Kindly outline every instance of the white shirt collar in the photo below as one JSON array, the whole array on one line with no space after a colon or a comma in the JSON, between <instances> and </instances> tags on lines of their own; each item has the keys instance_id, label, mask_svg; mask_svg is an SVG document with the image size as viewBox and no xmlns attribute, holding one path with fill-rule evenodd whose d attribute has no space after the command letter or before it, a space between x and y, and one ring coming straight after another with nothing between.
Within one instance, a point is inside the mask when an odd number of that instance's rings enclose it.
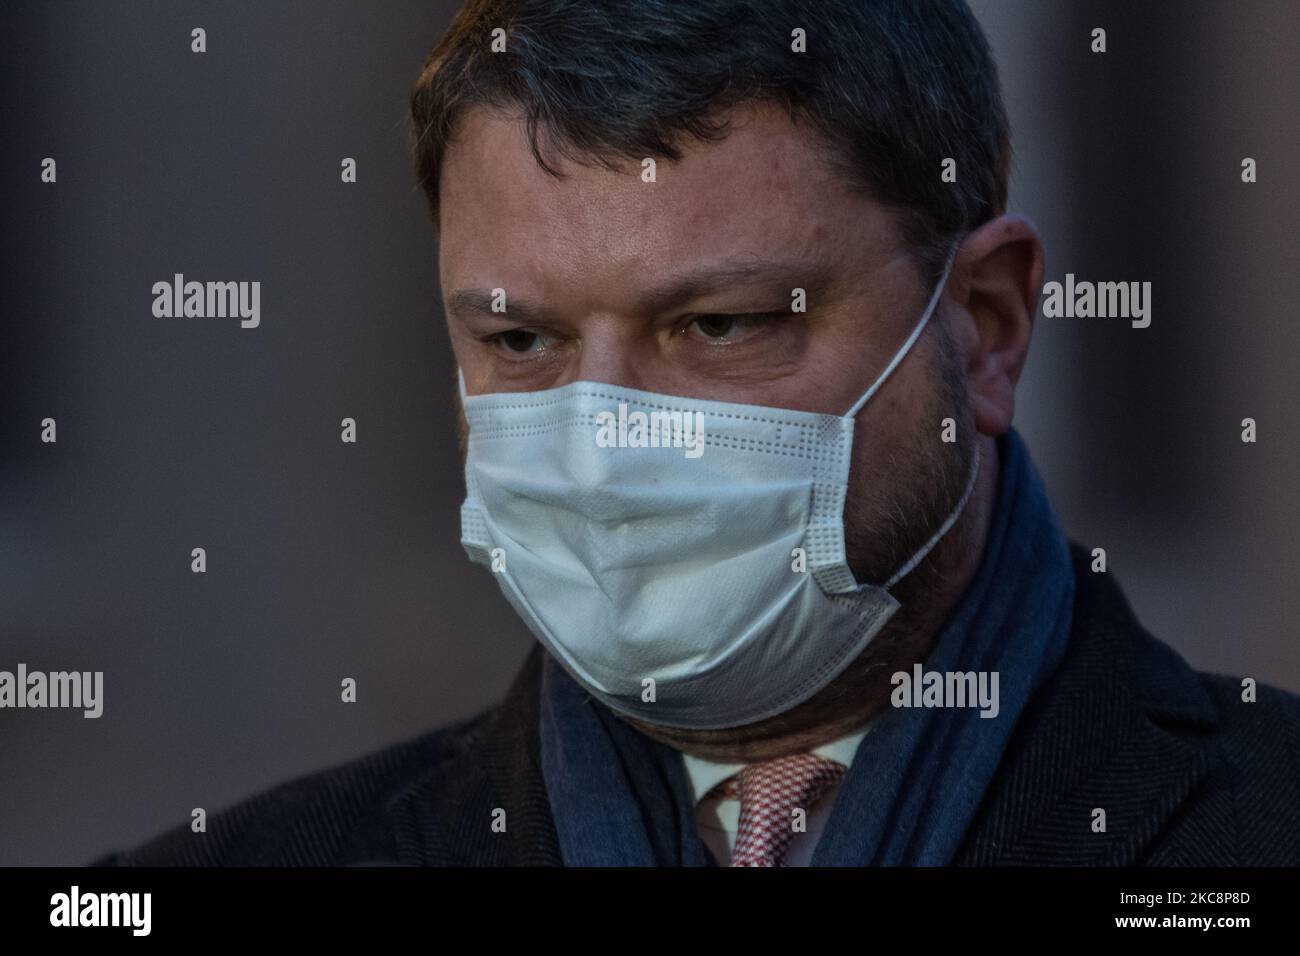
<instances>
[{"instance_id":1,"label":"white shirt collar","mask_svg":"<svg viewBox=\"0 0 1300 956\"><path fill-rule=\"evenodd\" d=\"M692 789L692 798L696 804L716 785L744 768L747 763L720 763L703 759L682 752ZM860 741L870 729L871 723L855 732L814 748L812 752L820 756L837 761L846 767L850 766Z\"/></svg>"}]
</instances>

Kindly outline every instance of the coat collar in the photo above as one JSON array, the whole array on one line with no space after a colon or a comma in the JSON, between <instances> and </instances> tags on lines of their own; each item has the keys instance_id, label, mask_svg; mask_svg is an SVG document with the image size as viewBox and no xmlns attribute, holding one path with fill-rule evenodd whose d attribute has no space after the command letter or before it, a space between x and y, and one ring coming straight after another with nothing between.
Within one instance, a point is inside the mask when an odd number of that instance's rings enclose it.
<instances>
[{"instance_id":1,"label":"coat collar","mask_svg":"<svg viewBox=\"0 0 1300 956\"><path fill-rule=\"evenodd\" d=\"M1171 649L1152 638L1138 623L1122 592L1107 573L1093 573L1087 551L1071 545L1077 586L1071 637L1064 660L1023 715L994 780L956 858L957 865L1130 865L1140 861L1169 820L1209 770L1206 751L1193 734L1214 729L1219 719L1216 706L1185 662ZM1105 810L1105 832L1094 832L1094 810Z\"/></svg>"},{"instance_id":2,"label":"coat collar","mask_svg":"<svg viewBox=\"0 0 1300 956\"><path fill-rule=\"evenodd\" d=\"M446 731L447 751L419 778L390 801L384 811L386 852L401 866L528 866L563 865L541 768L539 718L542 665L545 659L542 645L534 644L501 703L484 714ZM493 829L494 819L504 823L504 829Z\"/></svg>"}]
</instances>

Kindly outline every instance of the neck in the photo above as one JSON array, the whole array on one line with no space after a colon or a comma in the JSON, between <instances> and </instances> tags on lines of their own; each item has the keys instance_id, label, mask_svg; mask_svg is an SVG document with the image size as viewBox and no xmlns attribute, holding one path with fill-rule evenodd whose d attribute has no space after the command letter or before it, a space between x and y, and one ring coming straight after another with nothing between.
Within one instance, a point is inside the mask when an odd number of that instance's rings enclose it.
<instances>
[{"instance_id":1,"label":"neck","mask_svg":"<svg viewBox=\"0 0 1300 956\"><path fill-rule=\"evenodd\" d=\"M925 560L892 590L900 603L899 610L865 650L839 676L810 699L785 712L747 726L717 730L684 730L621 717L644 735L692 755L717 762L750 763L805 751L860 730L889 704L893 674L925 659L979 568L995 506L1000 469L995 439L980 435L982 464L963 514Z\"/></svg>"}]
</instances>

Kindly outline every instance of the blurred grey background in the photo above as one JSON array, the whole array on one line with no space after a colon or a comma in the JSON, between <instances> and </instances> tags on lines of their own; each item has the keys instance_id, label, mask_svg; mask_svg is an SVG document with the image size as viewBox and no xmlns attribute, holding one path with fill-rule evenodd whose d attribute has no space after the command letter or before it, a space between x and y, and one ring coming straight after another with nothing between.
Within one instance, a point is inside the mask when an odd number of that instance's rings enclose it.
<instances>
[{"instance_id":1,"label":"blurred grey background","mask_svg":"<svg viewBox=\"0 0 1300 956\"><path fill-rule=\"evenodd\" d=\"M0 865L79 864L280 782L474 713L502 694L531 642L483 569L469 565L457 541L462 490L451 408L454 381L438 301L435 239L409 166L404 126L408 88L456 5L446 2L8 3L4 6L3 315L0 325L0 669L104 670L105 715L94 721L68 710L0 710ZM1141 331L1118 319L1040 319L1016 417L1071 535L1104 548L1143 623L1200 667L1300 689L1297 592L1300 527L1300 419L1297 415L1297 188L1300 6L1295 3L976 1L1000 64L1016 147L1012 206L1037 221L1048 248L1048 279L1152 281L1153 323ZM160 321L151 315L151 284L180 271L190 278L262 281L262 326L243 331L235 320ZM357 678L358 704L339 705L339 680ZM338 441L342 417L358 420L358 445ZM58 185L38 181L43 157L58 159ZM357 158L359 182L339 183L341 158ZM43 417L58 419L58 444L38 441ZM208 574L190 573L190 550L207 548ZM1258 419L1258 444L1240 442L1240 420ZM1107 29L1108 53L1089 52L1091 28ZM208 53L190 53L192 27L207 29ZM1260 181L1242 184L1240 161L1256 158Z\"/></svg>"}]
</instances>

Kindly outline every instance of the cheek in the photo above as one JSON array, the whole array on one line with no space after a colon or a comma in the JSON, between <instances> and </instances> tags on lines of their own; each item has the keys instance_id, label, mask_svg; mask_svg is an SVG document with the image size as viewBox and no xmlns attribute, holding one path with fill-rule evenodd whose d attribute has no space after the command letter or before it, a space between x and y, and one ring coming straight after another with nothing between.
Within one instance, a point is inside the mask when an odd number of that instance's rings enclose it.
<instances>
[{"instance_id":1,"label":"cheek","mask_svg":"<svg viewBox=\"0 0 1300 956\"><path fill-rule=\"evenodd\" d=\"M465 377L467 390L472 394L480 390L483 379L479 344L458 327L449 322L447 328L454 363L461 369ZM455 374L453 369L453 385L456 387Z\"/></svg>"},{"instance_id":2,"label":"cheek","mask_svg":"<svg viewBox=\"0 0 1300 956\"><path fill-rule=\"evenodd\" d=\"M881 386L857 415L854 436L854 467L871 476L876 483L883 482L889 484L921 477L902 470L906 463L914 462L919 444L929 441L938 441L940 424L935 412L934 393L924 380L917 381L900 366Z\"/></svg>"},{"instance_id":3,"label":"cheek","mask_svg":"<svg viewBox=\"0 0 1300 956\"><path fill-rule=\"evenodd\" d=\"M934 382L927 379L925 365L908 360L899 366L857 415L846 506L846 536L851 549L850 559L866 560L872 572L890 574L893 569L886 566L898 556L892 552L899 546L880 541L886 531L904 529L923 519L924 504L943 484L941 422Z\"/></svg>"},{"instance_id":4,"label":"cheek","mask_svg":"<svg viewBox=\"0 0 1300 956\"><path fill-rule=\"evenodd\" d=\"M902 439L900 430L894 427L884 428L874 422L864 422L860 416L856 429L850 470L848 496L849 512L862 519L874 518L879 521L882 511L898 497L892 493L896 485L911 481L906 442Z\"/></svg>"}]
</instances>

